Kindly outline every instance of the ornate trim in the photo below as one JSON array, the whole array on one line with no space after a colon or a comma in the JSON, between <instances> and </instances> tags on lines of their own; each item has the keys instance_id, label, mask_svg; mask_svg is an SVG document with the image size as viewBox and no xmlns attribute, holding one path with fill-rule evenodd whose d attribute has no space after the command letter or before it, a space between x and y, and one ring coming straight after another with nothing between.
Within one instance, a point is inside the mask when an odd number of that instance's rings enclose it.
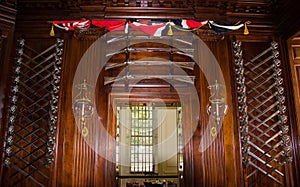
<instances>
[{"instance_id":1,"label":"ornate trim","mask_svg":"<svg viewBox=\"0 0 300 187\"><path fill-rule=\"evenodd\" d=\"M76 39L81 40L95 40L99 38L106 33L106 32L105 28L95 28L83 29L75 28L74 33L75 34L73 34Z\"/></svg>"},{"instance_id":2,"label":"ornate trim","mask_svg":"<svg viewBox=\"0 0 300 187\"><path fill-rule=\"evenodd\" d=\"M220 41L224 39L224 35L216 33L216 32L210 29L198 29L193 33L195 34L204 41Z\"/></svg>"}]
</instances>

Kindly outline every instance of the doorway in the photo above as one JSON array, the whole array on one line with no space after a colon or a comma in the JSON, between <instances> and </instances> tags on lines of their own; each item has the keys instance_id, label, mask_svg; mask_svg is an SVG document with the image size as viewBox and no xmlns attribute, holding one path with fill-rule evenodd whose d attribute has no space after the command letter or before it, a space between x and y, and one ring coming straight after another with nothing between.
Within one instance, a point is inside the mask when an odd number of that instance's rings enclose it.
<instances>
[{"instance_id":1,"label":"doorway","mask_svg":"<svg viewBox=\"0 0 300 187\"><path fill-rule=\"evenodd\" d=\"M125 104L119 103L116 107L116 173L118 180L117 182L119 187L138 186L162 186L167 185L180 186L179 176L182 176L183 168L183 147L184 149L182 133L182 109L179 103L171 103L167 104L163 103L141 102L134 102L136 103Z\"/></svg>"}]
</instances>

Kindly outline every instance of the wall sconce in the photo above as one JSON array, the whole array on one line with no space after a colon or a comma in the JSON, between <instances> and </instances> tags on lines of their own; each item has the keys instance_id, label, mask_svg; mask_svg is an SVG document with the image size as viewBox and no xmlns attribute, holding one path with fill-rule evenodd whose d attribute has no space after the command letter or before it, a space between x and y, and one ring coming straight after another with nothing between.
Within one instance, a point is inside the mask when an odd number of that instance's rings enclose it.
<instances>
[{"instance_id":1,"label":"wall sconce","mask_svg":"<svg viewBox=\"0 0 300 187\"><path fill-rule=\"evenodd\" d=\"M209 98L210 103L207 107L207 113L211 116L213 117L215 125L212 127L210 132L211 136L215 137L217 134L217 126L221 125L223 120L223 118L226 114L228 109L228 105L226 104L223 91L225 86L221 84L218 83L216 79L215 84L208 86L208 89L210 89L211 96Z\"/></svg>"},{"instance_id":2,"label":"wall sconce","mask_svg":"<svg viewBox=\"0 0 300 187\"><path fill-rule=\"evenodd\" d=\"M88 129L86 125L86 119L92 116L94 109L93 104L90 98L92 98L89 96L90 92L89 93L91 85L88 85L86 80L84 80L83 83L79 84L76 86L79 90L79 94L75 97L75 101L73 105L73 112L75 116L75 117L79 118L79 120L81 127L81 132L83 137L86 137L88 134Z\"/></svg>"}]
</instances>

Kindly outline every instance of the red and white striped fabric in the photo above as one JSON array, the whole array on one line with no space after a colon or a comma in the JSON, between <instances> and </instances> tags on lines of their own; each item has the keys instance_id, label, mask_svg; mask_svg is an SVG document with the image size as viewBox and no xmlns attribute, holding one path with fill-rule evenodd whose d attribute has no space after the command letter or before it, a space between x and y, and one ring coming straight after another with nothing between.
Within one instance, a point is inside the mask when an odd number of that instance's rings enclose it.
<instances>
[{"instance_id":1,"label":"red and white striped fabric","mask_svg":"<svg viewBox=\"0 0 300 187\"><path fill-rule=\"evenodd\" d=\"M181 21L182 28L186 29L190 29L202 27L202 26L206 25L208 21L204 21L200 22L192 20L185 20L185 19Z\"/></svg>"},{"instance_id":2,"label":"red and white striped fabric","mask_svg":"<svg viewBox=\"0 0 300 187\"><path fill-rule=\"evenodd\" d=\"M150 23L147 21L141 21L137 22L133 21L135 22L129 22L129 26L135 30L140 31L142 31L147 34L154 36L161 36L162 34L162 32L166 27L168 23Z\"/></svg>"},{"instance_id":3,"label":"red and white striped fabric","mask_svg":"<svg viewBox=\"0 0 300 187\"><path fill-rule=\"evenodd\" d=\"M186 19L180 20L179 19L173 20L167 20L163 21L155 20L127 20L124 19L120 20L79 20L57 21L53 21L53 25L61 29L69 31L73 30L76 28L86 28L86 29L90 28L91 24L97 27L105 27L108 31L119 30L123 30L126 34L128 31L128 26L138 31L142 31L147 34L154 36L160 36L168 34L168 31L171 31L172 28L183 31L190 31L201 27L208 24L211 29L218 33L223 34L235 30L239 29L244 26L246 27L246 22L241 22L233 23L212 21L206 20L201 22L193 20L184 20Z\"/></svg>"},{"instance_id":4,"label":"red and white striped fabric","mask_svg":"<svg viewBox=\"0 0 300 187\"><path fill-rule=\"evenodd\" d=\"M74 30L76 28L86 28L86 29L90 28L90 21L88 20L68 20L66 21L53 21L53 25L61 29L63 29L69 31Z\"/></svg>"}]
</instances>

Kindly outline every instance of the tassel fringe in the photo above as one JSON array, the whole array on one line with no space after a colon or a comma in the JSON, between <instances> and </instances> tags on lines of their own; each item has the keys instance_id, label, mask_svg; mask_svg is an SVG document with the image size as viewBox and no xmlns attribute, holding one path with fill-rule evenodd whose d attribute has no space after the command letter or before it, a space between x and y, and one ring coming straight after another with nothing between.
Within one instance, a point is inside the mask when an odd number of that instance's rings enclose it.
<instances>
[{"instance_id":1,"label":"tassel fringe","mask_svg":"<svg viewBox=\"0 0 300 187\"><path fill-rule=\"evenodd\" d=\"M170 36L174 35L173 34L172 27L170 23L169 25L169 29L167 34Z\"/></svg>"},{"instance_id":2,"label":"tassel fringe","mask_svg":"<svg viewBox=\"0 0 300 187\"><path fill-rule=\"evenodd\" d=\"M50 36L55 36L54 29L54 25L52 23L51 31L50 32Z\"/></svg>"},{"instance_id":3,"label":"tassel fringe","mask_svg":"<svg viewBox=\"0 0 300 187\"><path fill-rule=\"evenodd\" d=\"M252 22L248 21L244 23L244 35L248 35L249 34L249 30L248 29L247 24L250 24Z\"/></svg>"}]
</instances>

